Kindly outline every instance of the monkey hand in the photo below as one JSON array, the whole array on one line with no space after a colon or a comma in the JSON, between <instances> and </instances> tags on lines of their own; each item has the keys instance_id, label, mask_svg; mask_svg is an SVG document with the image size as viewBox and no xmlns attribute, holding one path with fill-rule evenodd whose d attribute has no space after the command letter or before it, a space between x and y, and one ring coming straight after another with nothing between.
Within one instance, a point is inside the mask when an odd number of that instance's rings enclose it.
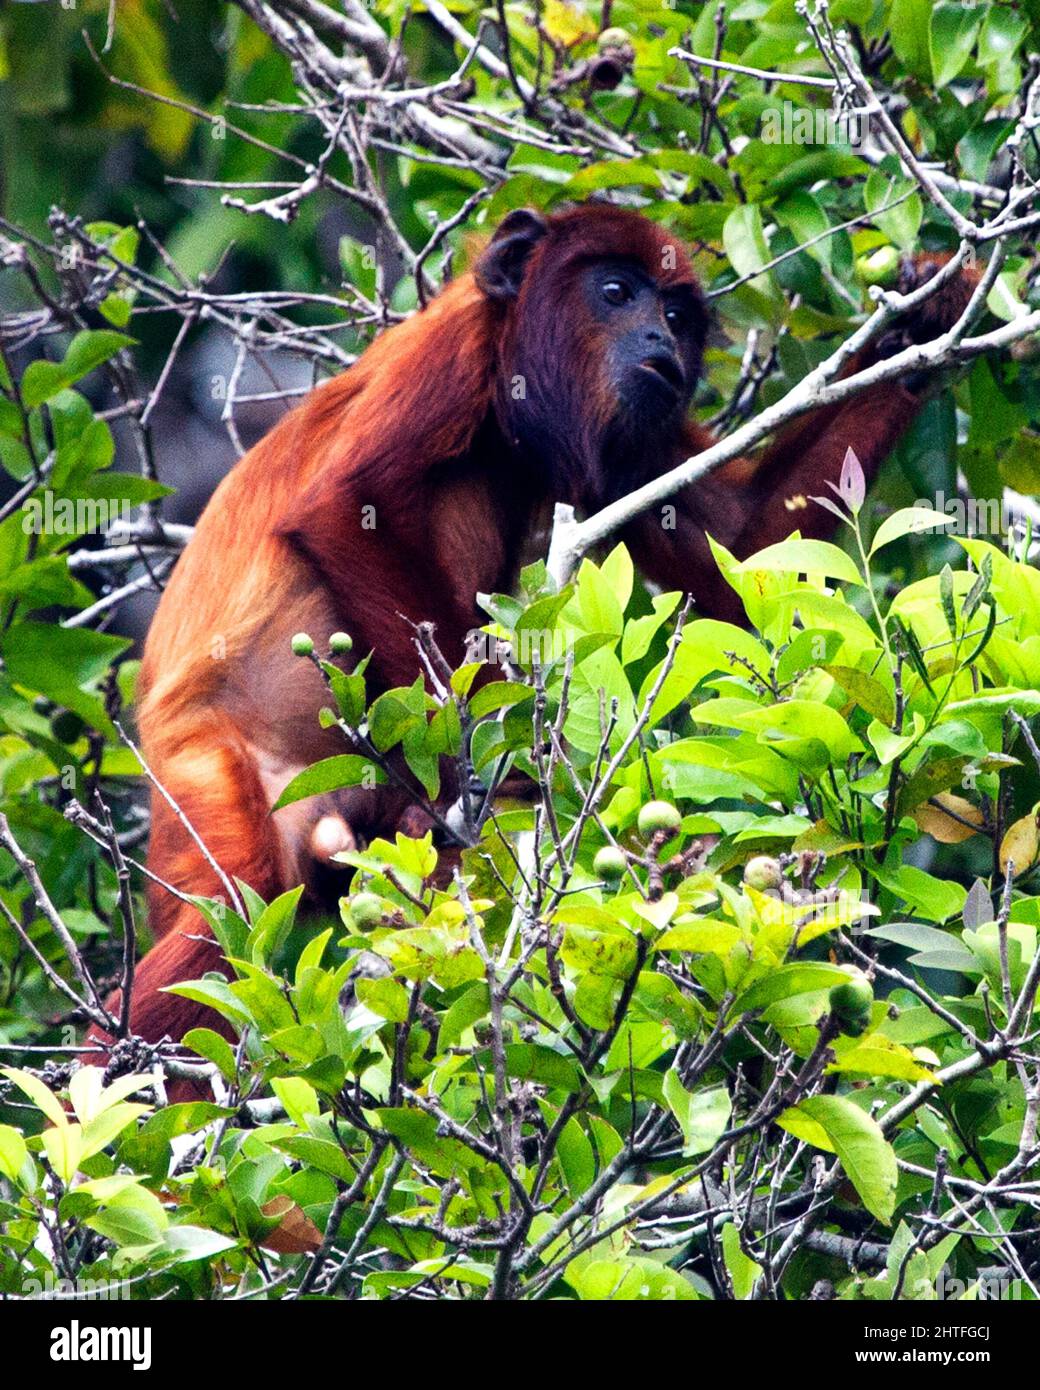
<instances>
[{"instance_id":1,"label":"monkey hand","mask_svg":"<svg viewBox=\"0 0 1040 1390\"><path fill-rule=\"evenodd\" d=\"M935 295L901 318L895 327L877 341L874 356L879 359L893 356L910 346L930 342L954 326L964 313L980 278L979 269L962 267L958 274L944 284ZM927 252L914 257L906 256L901 260L898 287L899 294L907 295L931 280L952 259L949 253ZM926 373L916 373L902 383L912 390L918 389L926 378Z\"/></svg>"},{"instance_id":2,"label":"monkey hand","mask_svg":"<svg viewBox=\"0 0 1040 1390\"><path fill-rule=\"evenodd\" d=\"M310 851L315 860L321 863L330 863L337 853L352 851L358 847L351 827L342 816L333 813L320 816L310 832Z\"/></svg>"}]
</instances>

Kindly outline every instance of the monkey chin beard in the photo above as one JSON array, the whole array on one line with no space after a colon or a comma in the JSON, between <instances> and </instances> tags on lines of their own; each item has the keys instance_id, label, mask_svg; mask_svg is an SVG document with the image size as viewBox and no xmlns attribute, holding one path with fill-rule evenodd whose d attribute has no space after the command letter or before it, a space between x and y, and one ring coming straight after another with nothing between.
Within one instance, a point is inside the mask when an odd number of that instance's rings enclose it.
<instances>
[{"instance_id":1,"label":"monkey chin beard","mask_svg":"<svg viewBox=\"0 0 1040 1390\"><path fill-rule=\"evenodd\" d=\"M595 500L600 507L618 499L662 472L667 463L666 457L678 442L685 415L685 402L673 397L667 401L661 393L655 393L652 399L647 395L626 392L602 436L598 470L599 495Z\"/></svg>"}]
</instances>

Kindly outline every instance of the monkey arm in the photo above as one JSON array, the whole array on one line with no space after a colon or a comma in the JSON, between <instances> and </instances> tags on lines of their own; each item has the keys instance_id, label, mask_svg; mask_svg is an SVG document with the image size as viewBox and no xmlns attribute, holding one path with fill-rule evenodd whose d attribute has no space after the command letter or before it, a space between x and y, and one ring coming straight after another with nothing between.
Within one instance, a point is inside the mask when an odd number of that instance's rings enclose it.
<instances>
[{"instance_id":1,"label":"monkey arm","mask_svg":"<svg viewBox=\"0 0 1040 1390\"><path fill-rule=\"evenodd\" d=\"M411 623L434 622L437 639L449 648L460 624L429 549L425 558L409 528L403 528L390 516L376 519L375 529L367 529L362 517L363 504L347 491L334 505L326 506L323 500L302 508L294 522L283 534L291 546L310 563L320 582L329 594L337 620L352 635L358 657L374 650L371 670L380 689L411 684L420 670Z\"/></svg>"},{"instance_id":2,"label":"monkey arm","mask_svg":"<svg viewBox=\"0 0 1040 1390\"><path fill-rule=\"evenodd\" d=\"M785 429L760 459L739 458L679 492L669 505L659 506L632 523L625 535L637 563L652 581L665 587L689 589L702 612L732 621L744 622L740 600L718 571L705 536L705 531L742 560L798 530L805 537L828 538L838 525L832 513L811 500L815 496L832 496L828 483L837 485L847 448L854 449L869 483L919 410L923 400L898 382L871 387L862 395L815 412ZM713 442L708 432L692 427L687 437L691 453L701 452ZM853 362L850 372L863 365Z\"/></svg>"},{"instance_id":3,"label":"monkey arm","mask_svg":"<svg viewBox=\"0 0 1040 1390\"><path fill-rule=\"evenodd\" d=\"M756 465L746 465L742 478L745 524L724 542L741 558L785 538L796 527L807 537L824 538L834 533L835 519L827 510L809 501L812 496L830 496L829 483L837 485L848 448L856 453L869 485L892 449L913 422L925 400L917 391L927 378L916 376L878 384L850 399L812 412L783 430ZM840 376L848 377L911 344L929 342L953 326L965 312L981 274L975 268L963 270L892 331L853 358ZM938 253L925 253L903 264L899 288L904 295L931 279L951 257ZM716 488L726 481L724 469L707 483Z\"/></svg>"},{"instance_id":4,"label":"monkey arm","mask_svg":"<svg viewBox=\"0 0 1040 1390\"><path fill-rule=\"evenodd\" d=\"M412 623L433 623L436 642L450 663L462 659L465 635L479 621L474 597L478 589L491 588L501 562L498 540L481 524L482 515L470 488L398 479L396 489L369 474L334 477L319 483L297 506L281 534L309 563L329 596L337 619L353 638L358 656L374 651L371 669L373 691L411 684L421 670Z\"/></svg>"},{"instance_id":5,"label":"monkey arm","mask_svg":"<svg viewBox=\"0 0 1040 1390\"><path fill-rule=\"evenodd\" d=\"M689 589L703 612L742 623L742 605L718 571L704 535L705 531L741 559L782 540L796 529L804 536L822 539L833 535L837 522L832 513L811 501L814 496L831 496L828 482L837 485L847 450L852 447L870 484L889 453L914 420L925 399L905 380L875 384L851 399L818 409L789 424L760 457L736 459L678 493L669 505L651 511L633 522L624 535L638 563L653 581L667 587ZM964 271L887 339L853 358L841 375L852 375L911 342L926 342L949 328L963 314L979 276L976 270ZM905 267L900 289L905 293L934 274L948 256L924 254ZM692 423L686 429L682 451L667 467L713 444L711 433Z\"/></svg>"},{"instance_id":6,"label":"monkey arm","mask_svg":"<svg viewBox=\"0 0 1040 1390\"><path fill-rule=\"evenodd\" d=\"M897 380L869 388L861 395L815 412L782 432L767 450L757 467L748 468L741 490L743 524L737 532L721 538L741 559L782 539L797 528L804 537L827 538L835 532L835 516L811 500L813 496L833 497L829 483L837 486L847 449L853 449L870 485L884 461L915 418L924 400ZM861 369L868 363L853 361L848 374ZM712 482L715 490L726 481L724 477Z\"/></svg>"}]
</instances>

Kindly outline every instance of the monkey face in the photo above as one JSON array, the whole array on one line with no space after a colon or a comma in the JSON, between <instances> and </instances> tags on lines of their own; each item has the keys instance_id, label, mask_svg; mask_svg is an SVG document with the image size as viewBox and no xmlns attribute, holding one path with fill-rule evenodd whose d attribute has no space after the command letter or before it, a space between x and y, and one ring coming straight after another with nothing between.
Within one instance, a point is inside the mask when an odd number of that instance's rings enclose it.
<instances>
[{"instance_id":1,"label":"monkey face","mask_svg":"<svg viewBox=\"0 0 1040 1390\"><path fill-rule=\"evenodd\" d=\"M504 307L495 410L507 441L534 477L540 476L555 495L582 507L597 506L650 473L669 444L678 441L699 374L708 318L693 272L682 250L655 224L625 209L589 205L547 218L521 209L504 220L476 268L476 281L488 298Z\"/></svg>"},{"instance_id":2,"label":"monkey face","mask_svg":"<svg viewBox=\"0 0 1040 1390\"><path fill-rule=\"evenodd\" d=\"M607 257L585 266L579 288L595 331L586 339L586 350L592 354L599 381L602 426L597 500L606 500L638 484L653 466L662 446L679 435L699 377L706 322L703 306L692 284L660 284L638 262Z\"/></svg>"},{"instance_id":3,"label":"monkey face","mask_svg":"<svg viewBox=\"0 0 1040 1390\"><path fill-rule=\"evenodd\" d=\"M659 286L642 267L622 259L605 259L586 268L581 286L590 315L598 326L607 389L616 402L616 423L653 427L677 412L685 414L699 373L703 330L700 307L691 289L685 285Z\"/></svg>"}]
</instances>

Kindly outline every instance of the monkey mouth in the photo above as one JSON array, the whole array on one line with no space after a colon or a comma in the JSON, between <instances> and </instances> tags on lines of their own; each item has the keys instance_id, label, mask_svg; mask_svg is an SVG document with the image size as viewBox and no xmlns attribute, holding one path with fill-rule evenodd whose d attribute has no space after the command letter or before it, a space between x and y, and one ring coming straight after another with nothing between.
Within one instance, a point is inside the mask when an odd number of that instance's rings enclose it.
<instances>
[{"instance_id":1,"label":"monkey mouth","mask_svg":"<svg viewBox=\"0 0 1040 1390\"><path fill-rule=\"evenodd\" d=\"M685 385L685 378L679 365L672 357L664 355L656 355L646 359L639 364L640 370L649 373L674 396L682 395Z\"/></svg>"}]
</instances>

